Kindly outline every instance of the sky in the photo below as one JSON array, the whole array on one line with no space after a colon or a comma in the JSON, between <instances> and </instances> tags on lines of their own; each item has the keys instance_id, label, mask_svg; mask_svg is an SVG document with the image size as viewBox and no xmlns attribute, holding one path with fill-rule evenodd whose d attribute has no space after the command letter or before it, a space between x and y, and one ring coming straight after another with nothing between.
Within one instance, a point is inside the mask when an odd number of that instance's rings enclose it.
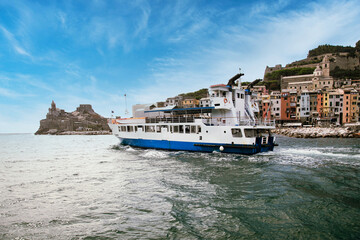
<instances>
[{"instance_id":1,"label":"sky","mask_svg":"<svg viewBox=\"0 0 360 240\"><path fill-rule=\"evenodd\" d=\"M309 50L323 44L354 46L360 38L360 0L327 0L309 1L287 0L257 0L253 1L229 0L148 0L80 0L54 1L18 0L14 1L0 0L0 133L34 133L39 127L39 121L45 118L52 100L62 109L71 113L81 104L91 104L96 112L105 117L110 117L113 110L117 116L130 117L125 114L126 108L130 113L132 104L159 102L182 93L195 91L213 84L225 83L240 70L245 74L242 81L251 81L263 77L266 66L282 65L305 58ZM124 94L127 94L126 104Z\"/></svg>"}]
</instances>

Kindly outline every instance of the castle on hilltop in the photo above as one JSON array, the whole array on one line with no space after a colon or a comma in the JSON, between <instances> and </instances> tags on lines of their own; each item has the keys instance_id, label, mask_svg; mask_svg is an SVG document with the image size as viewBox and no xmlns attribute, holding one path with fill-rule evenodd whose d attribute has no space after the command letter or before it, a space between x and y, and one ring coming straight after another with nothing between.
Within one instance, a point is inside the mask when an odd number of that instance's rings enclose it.
<instances>
[{"instance_id":1,"label":"castle on hilltop","mask_svg":"<svg viewBox=\"0 0 360 240\"><path fill-rule=\"evenodd\" d=\"M107 119L102 117L93 110L91 104L81 104L75 111L70 113L66 112L62 109L57 108L55 103L56 102L52 101L51 106L48 110L46 117L47 118L40 121L40 126L38 130L35 134L58 134L69 131L81 132L84 131L110 131L110 130L107 124Z\"/></svg>"}]
</instances>

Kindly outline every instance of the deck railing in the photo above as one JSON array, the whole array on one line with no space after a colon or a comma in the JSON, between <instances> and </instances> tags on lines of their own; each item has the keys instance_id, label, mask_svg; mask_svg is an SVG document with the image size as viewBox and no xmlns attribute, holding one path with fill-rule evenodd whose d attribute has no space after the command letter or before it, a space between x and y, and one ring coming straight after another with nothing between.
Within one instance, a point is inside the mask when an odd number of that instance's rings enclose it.
<instances>
[{"instance_id":1,"label":"deck railing","mask_svg":"<svg viewBox=\"0 0 360 240\"><path fill-rule=\"evenodd\" d=\"M175 116L173 117L160 117L146 118L145 121L147 123L191 123L195 122L195 119L201 119L202 122L207 125L220 126L221 126L234 125L232 124L243 126L275 126L275 120L261 119L257 119L253 120L248 118L244 118L240 119L235 117L223 117L219 118L211 117L185 117Z\"/></svg>"}]
</instances>

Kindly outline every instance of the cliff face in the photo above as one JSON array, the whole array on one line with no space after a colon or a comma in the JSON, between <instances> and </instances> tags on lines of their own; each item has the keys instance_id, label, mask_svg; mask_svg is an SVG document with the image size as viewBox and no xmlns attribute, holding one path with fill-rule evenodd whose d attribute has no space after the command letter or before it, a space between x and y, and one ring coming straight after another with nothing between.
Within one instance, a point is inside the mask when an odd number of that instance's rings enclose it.
<instances>
[{"instance_id":1,"label":"cliff face","mask_svg":"<svg viewBox=\"0 0 360 240\"><path fill-rule=\"evenodd\" d=\"M64 132L77 132L81 133L85 132L106 131L111 131L107 123L107 119L103 117L98 114L93 110L91 105L87 104L81 104L75 111L70 113L66 112L62 109L58 109L53 101L46 116L46 119L42 119L40 122L40 126L38 130L35 134L64 134Z\"/></svg>"}]
</instances>

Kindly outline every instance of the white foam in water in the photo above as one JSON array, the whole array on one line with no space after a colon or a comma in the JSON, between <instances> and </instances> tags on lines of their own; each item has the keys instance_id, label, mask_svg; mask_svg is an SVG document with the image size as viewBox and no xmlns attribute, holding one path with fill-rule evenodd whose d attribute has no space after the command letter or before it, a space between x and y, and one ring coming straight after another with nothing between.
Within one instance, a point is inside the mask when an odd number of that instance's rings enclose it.
<instances>
[{"instance_id":1,"label":"white foam in water","mask_svg":"<svg viewBox=\"0 0 360 240\"><path fill-rule=\"evenodd\" d=\"M164 152L156 150L146 150L144 155L143 156L143 157L148 158L155 158L160 159L168 157L168 155Z\"/></svg>"},{"instance_id":2,"label":"white foam in water","mask_svg":"<svg viewBox=\"0 0 360 240\"><path fill-rule=\"evenodd\" d=\"M133 148L129 146L124 150L131 152L135 152L138 151Z\"/></svg>"},{"instance_id":3,"label":"white foam in water","mask_svg":"<svg viewBox=\"0 0 360 240\"><path fill-rule=\"evenodd\" d=\"M282 153L294 155L315 155L314 158L316 155L320 155L326 157L345 158L360 158L360 155L352 155L341 153L339 153L325 152L314 149L303 149L299 148L301 149L289 149L283 150L279 153ZM323 149L328 151L330 151L327 149Z\"/></svg>"},{"instance_id":4,"label":"white foam in water","mask_svg":"<svg viewBox=\"0 0 360 240\"><path fill-rule=\"evenodd\" d=\"M336 150L340 150L336 148L335 149L323 148L293 148L291 149L279 149L279 151L274 152L278 156L275 161L280 164L287 164L304 165L316 167L328 163L332 162L330 163L349 165L357 166L360 165L359 158L360 160L360 154L353 155L355 154L337 153L332 151Z\"/></svg>"}]
</instances>

